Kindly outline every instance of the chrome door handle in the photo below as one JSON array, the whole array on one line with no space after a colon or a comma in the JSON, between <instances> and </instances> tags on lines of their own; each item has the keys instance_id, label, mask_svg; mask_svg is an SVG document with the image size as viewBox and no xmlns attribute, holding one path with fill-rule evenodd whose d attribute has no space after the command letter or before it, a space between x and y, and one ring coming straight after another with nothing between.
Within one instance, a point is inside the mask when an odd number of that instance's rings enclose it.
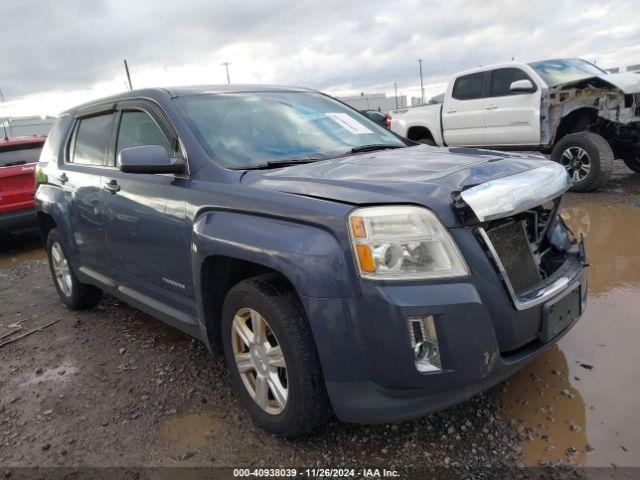
<instances>
[{"instance_id":1,"label":"chrome door handle","mask_svg":"<svg viewBox=\"0 0 640 480\"><path fill-rule=\"evenodd\" d=\"M58 176L58 180L63 184L67 182L69 179L67 175L63 172Z\"/></svg>"},{"instance_id":2,"label":"chrome door handle","mask_svg":"<svg viewBox=\"0 0 640 480\"><path fill-rule=\"evenodd\" d=\"M500 108L496 105L490 105L492 106L488 106L484 109L489 110L494 110Z\"/></svg>"},{"instance_id":3,"label":"chrome door handle","mask_svg":"<svg viewBox=\"0 0 640 480\"><path fill-rule=\"evenodd\" d=\"M119 190L120 192L120 187L115 179L110 181L103 187L108 191L113 195L115 195Z\"/></svg>"}]
</instances>

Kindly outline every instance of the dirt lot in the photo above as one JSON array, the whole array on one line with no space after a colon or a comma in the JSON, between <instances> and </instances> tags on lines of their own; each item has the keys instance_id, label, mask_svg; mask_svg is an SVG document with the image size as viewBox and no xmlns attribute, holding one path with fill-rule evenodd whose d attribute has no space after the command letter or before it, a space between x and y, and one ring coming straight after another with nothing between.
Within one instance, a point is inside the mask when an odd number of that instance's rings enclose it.
<instances>
[{"instance_id":1,"label":"dirt lot","mask_svg":"<svg viewBox=\"0 0 640 480\"><path fill-rule=\"evenodd\" d=\"M604 466L640 466L640 433L637 416L640 406L637 339L640 335L640 254L637 245L640 234L640 179L620 164L609 188L596 194L568 195L563 213L571 225L585 234L591 263L589 311L566 338L507 382L457 407L415 421L374 427L349 425L335 421L303 440L286 441L271 437L255 426L240 405L221 360L210 355L197 341L108 296L94 311L78 313L65 309L57 299L43 254L34 236L16 237L0 246L0 469L21 466L143 466L154 465L303 466L489 466L552 463ZM21 334L54 321L52 325L19 340Z\"/></svg>"}]
</instances>

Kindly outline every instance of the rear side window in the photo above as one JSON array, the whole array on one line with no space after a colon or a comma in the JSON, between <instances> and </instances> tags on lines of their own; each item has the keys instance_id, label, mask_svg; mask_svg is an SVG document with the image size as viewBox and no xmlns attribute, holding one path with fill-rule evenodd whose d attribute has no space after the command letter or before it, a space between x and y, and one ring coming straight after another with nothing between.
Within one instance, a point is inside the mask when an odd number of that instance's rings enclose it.
<instances>
[{"instance_id":1,"label":"rear side window","mask_svg":"<svg viewBox=\"0 0 640 480\"><path fill-rule=\"evenodd\" d=\"M462 76L456 79L453 88L452 97L459 100L466 100L482 98L484 72L479 72L473 74Z\"/></svg>"},{"instance_id":2,"label":"rear side window","mask_svg":"<svg viewBox=\"0 0 640 480\"><path fill-rule=\"evenodd\" d=\"M109 144L111 138L114 119L114 114L107 114L81 119L77 128L74 145L70 157L71 161L76 164L89 165L106 165L106 150Z\"/></svg>"},{"instance_id":3,"label":"rear side window","mask_svg":"<svg viewBox=\"0 0 640 480\"><path fill-rule=\"evenodd\" d=\"M42 143L19 145L9 149L4 149L0 150L0 167L3 167L15 165L20 165L34 163L38 162L42 148Z\"/></svg>"},{"instance_id":4,"label":"rear side window","mask_svg":"<svg viewBox=\"0 0 640 480\"><path fill-rule=\"evenodd\" d=\"M517 68L500 68L502 69L497 69L492 72L491 91L491 96L496 97L517 94L521 94L524 92L510 92L510 87L513 82L520 80L531 80L529 76L523 71Z\"/></svg>"},{"instance_id":5,"label":"rear side window","mask_svg":"<svg viewBox=\"0 0 640 480\"><path fill-rule=\"evenodd\" d=\"M157 145L165 148L170 157L174 157L175 153L172 148L169 141L151 116L145 112L141 111L124 111L122 115L119 128L116 151L116 158L121 149L147 145Z\"/></svg>"}]
</instances>

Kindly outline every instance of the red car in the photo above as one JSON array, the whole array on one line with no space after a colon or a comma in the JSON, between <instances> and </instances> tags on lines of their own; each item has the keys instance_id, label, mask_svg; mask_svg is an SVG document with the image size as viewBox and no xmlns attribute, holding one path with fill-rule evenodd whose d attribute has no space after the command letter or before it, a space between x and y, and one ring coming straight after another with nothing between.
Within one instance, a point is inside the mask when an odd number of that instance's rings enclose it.
<instances>
[{"instance_id":1,"label":"red car","mask_svg":"<svg viewBox=\"0 0 640 480\"><path fill-rule=\"evenodd\" d=\"M45 139L33 137L24 137L9 139L0 137L0 234L8 233L26 229L36 226L35 203L34 199L35 189L35 168L41 152Z\"/></svg>"}]
</instances>

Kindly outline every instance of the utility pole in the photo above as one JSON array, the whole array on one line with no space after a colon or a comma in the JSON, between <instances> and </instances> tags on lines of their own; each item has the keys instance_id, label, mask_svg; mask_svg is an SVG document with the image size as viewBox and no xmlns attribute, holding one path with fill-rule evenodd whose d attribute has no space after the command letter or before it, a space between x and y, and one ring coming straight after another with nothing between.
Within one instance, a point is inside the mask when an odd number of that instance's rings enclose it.
<instances>
[{"instance_id":1,"label":"utility pole","mask_svg":"<svg viewBox=\"0 0 640 480\"><path fill-rule=\"evenodd\" d=\"M127 79L129 90L130 91L133 89L131 80L130 73L127 61L128 60L124 59L124 65Z\"/></svg>"},{"instance_id":2,"label":"utility pole","mask_svg":"<svg viewBox=\"0 0 640 480\"><path fill-rule=\"evenodd\" d=\"M395 106L397 110L398 108L398 99L397 84L398 83L394 82L395 100Z\"/></svg>"},{"instance_id":3,"label":"utility pole","mask_svg":"<svg viewBox=\"0 0 640 480\"><path fill-rule=\"evenodd\" d=\"M230 84L229 68L230 62L223 62L221 65L225 66L227 79L227 83Z\"/></svg>"},{"instance_id":4,"label":"utility pole","mask_svg":"<svg viewBox=\"0 0 640 480\"><path fill-rule=\"evenodd\" d=\"M422 59L418 59L420 74L421 94L421 103L424 104L424 93L423 78L422 63Z\"/></svg>"},{"instance_id":5,"label":"utility pole","mask_svg":"<svg viewBox=\"0 0 640 480\"><path fill-rule=\"evenodd\" d=\"M7 141L8 141L8 137L5 120L7 119L3 118L0 121L1 122L4 134L4 140ZM4 96L2 91L0 88L0 103L4 103Z\"/></svg>"}]
</instances>

